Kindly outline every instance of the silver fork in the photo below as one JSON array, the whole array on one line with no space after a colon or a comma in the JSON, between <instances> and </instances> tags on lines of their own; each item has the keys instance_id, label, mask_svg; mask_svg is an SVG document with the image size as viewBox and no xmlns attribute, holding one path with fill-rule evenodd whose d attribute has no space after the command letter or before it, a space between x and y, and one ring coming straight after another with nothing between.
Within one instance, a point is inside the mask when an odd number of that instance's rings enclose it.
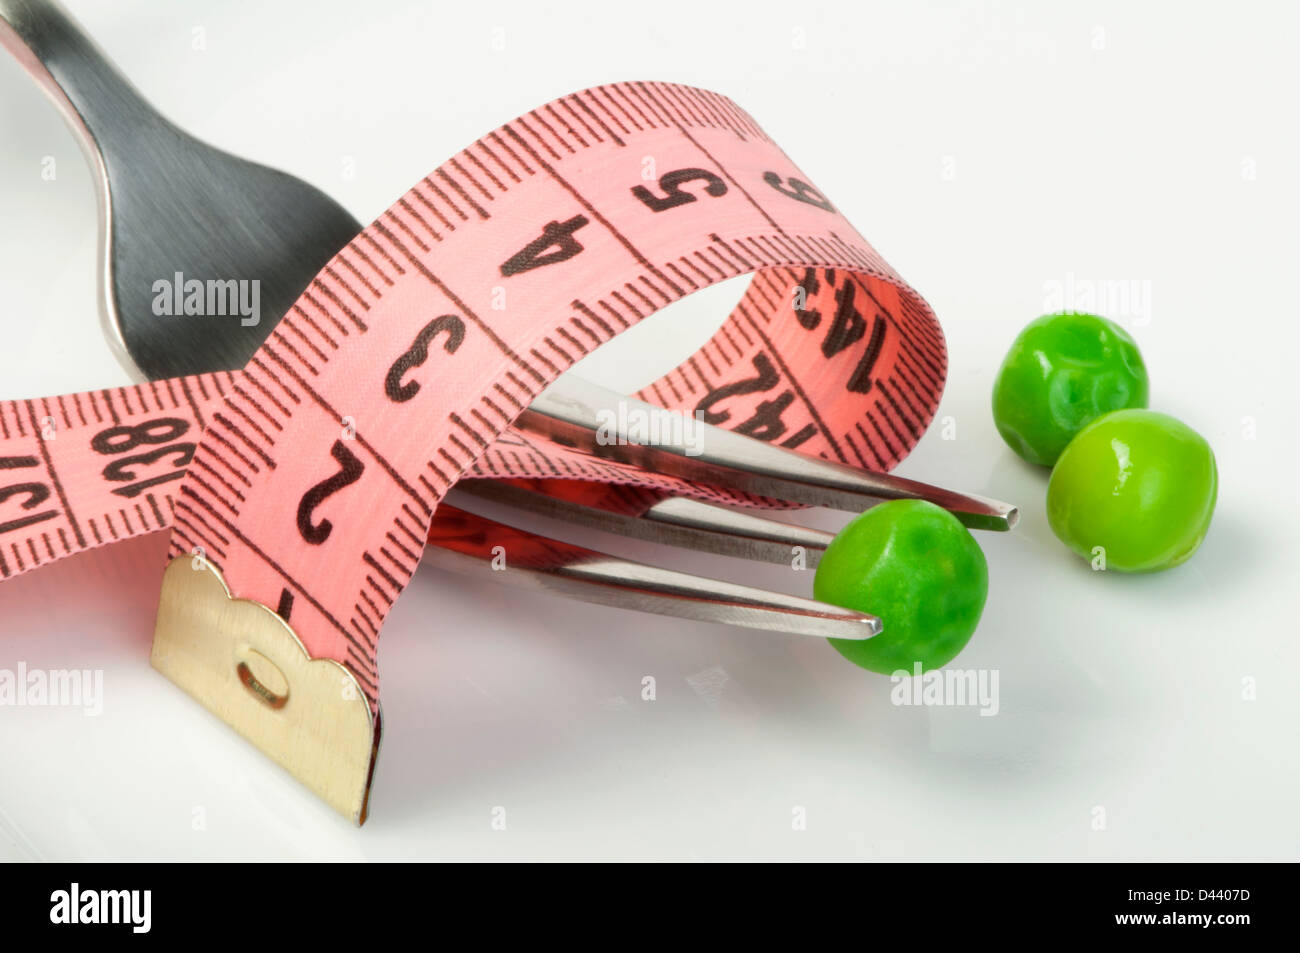
<instances>
[{"instance_id":1,"label":"silver fork","mask_svg":"<svg viewBox=\"0 0 1300 953\"><path fill-rule=\"evenodd\" d=\"M0 39L50 92L78 134L96 171L101 201L101 304L108 334L125 366L139 379L242 367L320 268L361 229L361 225L328 196L289 175L230 156L195 140L156 114L58 5L47 0L0 0ZM477 571L489 568L494 547L509 542L510 572L492 573L493 580L595 602L694 619L821 637L864 640L883 630L878 617L811 600L683 573L603 554L486 518L467 509L484 500L650 541L750 559L787 562L795 546L804 548L812 565L833 538L829 533L685 497L657 499L640 512L577 503L496 480L463 480L436 516L425 559L450 569ZM817 459L701 423L692 445L600 439L603 412L621 407L651 416L668 412L566 375L531 403L515 423L518 429L597 456L694 481L787 501L859 512L885 499L926 499L948 509L970 528L1007 531L1017 522L1017 508L1009 504ZM270 319L252 327L229 321L169 321L155 317L143 296L155 279L177 271L193 275L260 278ZM635 419L636 413L614 413L612 419Z\"/></svg>"}]
</instances>

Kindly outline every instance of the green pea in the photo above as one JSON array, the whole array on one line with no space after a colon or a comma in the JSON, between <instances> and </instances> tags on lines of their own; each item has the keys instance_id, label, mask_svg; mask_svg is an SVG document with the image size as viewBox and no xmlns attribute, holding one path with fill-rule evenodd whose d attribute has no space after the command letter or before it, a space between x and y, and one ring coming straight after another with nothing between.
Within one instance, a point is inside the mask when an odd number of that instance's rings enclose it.
<instances>
[{"instance_id":1,"label":"green pea","mask_svg":"<svg viewBox=\"0 0 1300 953\"><path fill-rule=\"evenodd\" d=\"M1053 532L1071 549L1093 562L1104 557L1104 568L1132 572L1154 571L1174 567L1188 559L1200 545L1210 524L1217 498L1217 468L1214 453L1203 437L1175 418L1152 411L1136 409L1107 414L1083 429L1060 456L1047 487L1047 514Z\"/></svg>"},{"instance_id":2,"label":"green pea","mask_svg":"<svg viewBox=\"0 0 1300 953\"><path fill-rule=\"evenodd\" d=\"M1146 408L1150 387L1142 357L1132 337L1112 321L1095 315L1072 311L1038 317L1019 334L1001 365L993 388L993 413L996 426L1006 443L1027 462L1052 466L1071 439L1086 425L1104 413L1127 408Z\"/></svg>"},{"instance_id":3,"label":"green pea","mask_svg":"<svg viewBox=\"0 0 1300 953\"><path fill-rule=\"evenodd\" d=\"M888 675L901 670L913 675L915 662L925 671L948 663L960 652L976 629L987 597L988 575L986 559L971 533L949 512L927 501L905 500L882 503L858 516L836 536L821 559L814 581L814 594L819 600L881 617L884 631L864 641L830 639L831 644L851 662L872 671Z\"/></svg>"}]
</instances>

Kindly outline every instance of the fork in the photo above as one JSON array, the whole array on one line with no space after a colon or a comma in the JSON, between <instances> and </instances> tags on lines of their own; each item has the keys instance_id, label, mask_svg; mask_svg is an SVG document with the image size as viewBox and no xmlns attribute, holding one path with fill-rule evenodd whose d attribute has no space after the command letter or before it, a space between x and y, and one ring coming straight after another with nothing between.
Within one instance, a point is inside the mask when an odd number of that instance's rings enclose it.
<instances>
[{"instance_id":1,"label":"fork","mask_svg":"<svg viewBox=\"0 0 1300 953\"><path fill-rule=\"evenodd\" d=\"M215 150L173 126L148 105L58 5L48 0L0 0L0 40L49 91L74 127L94 166L100 194L101 306L108 335L127 369L139 380L242 367L320 268L363 226L328 196L298 179ZM657 543L750 559L787 563L798 546L814 565L833 534L697 499L649 494L635 507L601 498L582 500L522 481L466 479L454 487L431 526L426 561L459 571L490 571L495 547L509 543L510 571L491 573L497 582L625 608L794 634L861 640L883 631L879 617L804 598L711 579L610 556L472 513L484 501ZM1019 516L1014 505L810 457L699 422L700 441L640 445L626 433L600 439L606 412L620 406L649 416L668 412L566 374L535 399L515 422L518 429L593 455L693 481L794 503L860 512L883 500L925 499L947 509L971 529L1010 530ZM140 296L151 278L177 271L198 275L260 276L272 319L258 324L160 321Z\"/></svg>"}]
</instances>

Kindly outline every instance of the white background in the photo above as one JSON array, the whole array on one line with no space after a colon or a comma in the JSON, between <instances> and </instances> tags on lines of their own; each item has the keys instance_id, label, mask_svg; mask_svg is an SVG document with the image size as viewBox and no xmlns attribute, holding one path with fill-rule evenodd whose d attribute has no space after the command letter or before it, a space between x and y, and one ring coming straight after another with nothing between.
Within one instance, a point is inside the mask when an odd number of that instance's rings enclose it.
<instances>
[{"instance_id":1,"label":"white background","mask_svg":"<svg viewBox=\"0 0 1300 953\"><path fill-rule=\"evenodd\" d=\"M1297 666L1296 345L1298 8L1287 4L994 3L657 4L77 2L69 8L163 113L209 142L308 179L368 221L426 172L482 133L555 96L614 79L668 79L720 90L749 110L941 316L952 365L940 416L953 418L956 440L930 431L900 473L1017 502L1024 518L1013 535L979 535L990 563L990 596L979 631L955 665L999 672L1000 713L891 706L888 680L853 668L825 643L591 607L422 569L388 621L380 653L387 730L366 827L352 829L149 667L147 659L165 539L159 536L93 553L0 585L0 667L103 668L103 716L58 709L0 709L0 857L82 860L121 858L863 858L1296 859L1300 842ZM1217 516L1200 554L1179 570L1143 578L1093 572L1054 540L1043 516L1045 473L1021 463L997 438L988 407L993 373L1012 338L1072 275L1076 289L1129 280L1150 291L1150 308L1111 314L1137 336L1152 375L1152 406L1185 419L1215 445L1222 480ZM125 383L100 335L94 284L95 200L86 164L58 115L14 62L0 58L0 398L32 397ZM735 284L678 305L592 372L625 385L647 381L707 336L739 291ZM684 565L806 594L812 575L690 556ZM657 700L640 700L644 675L657 679ZM638 545L602 540L620 552L657 555ZM57 179L41 180L43 157L56 157ZM491 828L493 808L506 808L506 831Z\"/></svg>"}]
</instances>

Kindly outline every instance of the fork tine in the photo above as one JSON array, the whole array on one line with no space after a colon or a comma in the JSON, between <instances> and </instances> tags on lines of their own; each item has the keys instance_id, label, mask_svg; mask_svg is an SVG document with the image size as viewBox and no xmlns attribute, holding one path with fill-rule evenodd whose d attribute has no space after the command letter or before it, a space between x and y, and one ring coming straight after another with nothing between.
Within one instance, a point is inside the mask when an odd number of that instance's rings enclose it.
<instances>
[{"instance_id":1,"label":"fork tine","mask_svg":"<svg viewBox=\"0 0 1300 953\"><path fill-rule=\"evenodd\" d=\"M582 504L504 481L483 479L460 481L447 497L453 502L462 495L504 504L546 517L638 539L710 553L788 565L792 559L794 546L803 548L808 566L815 566L835 534L683 497L668 497L637 513L621 512L594 500Z\"/></svg>"},{"instance_id":2,"label":"fork tine","mask_svg":"<svg viewBox=\"0 0 1300 953\"><path fill-rule=\"evenodd\" d=\"M610 421L624 421L635 413L661 434L675 435L682 430L682 416L567 375L538 396L516 421L518 427L579 451L698 482L724 486L763 496L859 513L882 500L925 499L950 511L969 528L1005 531L1014 527L1019 513L1013 505L884 474L861 470L808 456L694 420L689 425L701 436L696 447L679 440L662 440L652 445L636 442L634 436L617 430L609 440Z\"/></svg>"},{"instance_id":3,"label":"fork tine","mask_svg":"<svg viewBox=\"0 0 1300 953\"><path fill-rule=\"evenodd\" d=\"M436 511L423 561L459 572L489 571L493 580L533 591L555 592L593 603L640 610L679 617L813 637L861 640L877 635L884 628L877 617L804 598L696 576L617 558L481 517L445 503ZM505 555L505 571L491 571L497 555Z\"/></svg>"}]
</instances>

